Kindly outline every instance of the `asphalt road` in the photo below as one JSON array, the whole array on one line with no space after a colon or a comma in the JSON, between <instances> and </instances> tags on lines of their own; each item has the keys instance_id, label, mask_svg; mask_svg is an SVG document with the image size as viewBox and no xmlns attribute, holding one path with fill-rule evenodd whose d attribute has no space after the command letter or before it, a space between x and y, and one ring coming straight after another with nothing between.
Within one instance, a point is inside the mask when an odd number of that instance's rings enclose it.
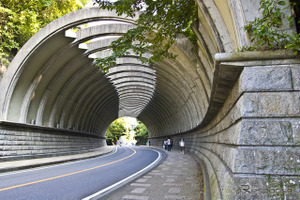
<instances>
[{"instance_id":1,"label":"asphalt road","mask_svg":"<svg viewBox=\"0 0 300 200\"><path fill-rule=\"evenodd\" d=\"M16 172L0 174L0 200L4 199L23 200L58 200L93 199L94 196L98 197L106 193L135 178L140 174L154 166L161 158L159 152L148 148L128 147L118 147L117 151L109 155L103 156L96 158L79 161L27 170L17 171Z\"/></svg>"}]
</instances>

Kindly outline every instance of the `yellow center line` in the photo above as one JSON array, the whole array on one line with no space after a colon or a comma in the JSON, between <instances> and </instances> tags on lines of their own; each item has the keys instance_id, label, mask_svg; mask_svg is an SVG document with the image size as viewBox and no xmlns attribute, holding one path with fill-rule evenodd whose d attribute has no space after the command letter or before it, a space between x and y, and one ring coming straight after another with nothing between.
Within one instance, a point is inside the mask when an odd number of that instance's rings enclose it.
<instances>
[{"instance_id":1,"label":"yellow center line","mask_svg":"<svg viewBox=\"0 0 300 200\"><path fill-rule=\"evenodd\" d=\"M94 167L86 169L79 171L66 174L61 175L59 176L51 177L49 178L36 181L23 184L18 185L5 188L1 189L0 188L0 192L3 191L12 189L21 187L30 185L47 181L56 179L73 175L88 171L99 168L113 164L122 161L131 157L135 154L136 154L136 152L133 148L129 148L134 151L131 155L128 156L118 160L108 163Z\"/></svg>"}]
</instances>

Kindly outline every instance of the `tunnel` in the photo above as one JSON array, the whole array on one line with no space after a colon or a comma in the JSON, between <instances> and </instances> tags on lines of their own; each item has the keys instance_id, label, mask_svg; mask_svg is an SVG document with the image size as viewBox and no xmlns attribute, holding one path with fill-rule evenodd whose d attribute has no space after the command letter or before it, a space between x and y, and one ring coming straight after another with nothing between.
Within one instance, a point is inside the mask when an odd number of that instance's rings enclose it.
<instances>
[{"instance_id":1,"label":"tunnel","mask_svg":"<svg viewBox=\"0 0 300 200\"><path fill-rule=\"evenodd\" d=\"M198 10L198 20L191 25L197 39L197 44L192 44L184 35L179 35L170 51L177 55L176 59L167 59L160 62L148 64L142 63L132 51L127 57L118 58L115 66L111 67L107 73L103 73L94 63L94 58L104 57L111 54L109 47L110 43L135 26L135 19L119 16L114 11L100 10L96 7L85 8L64 16L50 23L33 36L20 50L0 80L0 135L2 142L0 152L0 161L74 154L95 151L105 145L105 134L108 127L115 119L126 116L135 117L146 125L152 145L161 147L163 139L170 136L175 141L185 137L187 149L199 162L204 174L206 199L233 199L237 197L246 198L264 194L263 190L255 190L258 185L270 192L271 183L283 182L279 189L286 195L299 195L299 184L292 190L283 190L292 187L288 180L299 181L299 162L289 163L282 167L279 163L288 159L299 160L299 76L299 60L293 54L280 51L244 52L235 52L250 41L243 27L259 13L259 2L237 1L197 0ZM255 189L250 193L243 189L245 185Z\"/></svg>"}]
</instances>

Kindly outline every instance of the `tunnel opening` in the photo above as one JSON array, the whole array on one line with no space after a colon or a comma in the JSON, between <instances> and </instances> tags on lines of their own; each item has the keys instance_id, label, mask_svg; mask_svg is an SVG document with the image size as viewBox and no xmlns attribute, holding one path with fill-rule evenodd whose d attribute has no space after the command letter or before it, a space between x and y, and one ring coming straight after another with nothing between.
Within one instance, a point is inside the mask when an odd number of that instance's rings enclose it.
<instances>
[{"instance_id":1,"label":"tunnel opening","mask_svg":"<svg viewBox=\"0 0 300 200\"><path fill-rule=\"evenodd\" d=\"M106 142L107 145L121 145L119 146L126 145L130 146L141 145L147 145L148 143L148 131L146 127L143 122L142 122L136 118L132 117L120 117L112 122L107 129L105 134Z\"/></svg>"}]
</instances>

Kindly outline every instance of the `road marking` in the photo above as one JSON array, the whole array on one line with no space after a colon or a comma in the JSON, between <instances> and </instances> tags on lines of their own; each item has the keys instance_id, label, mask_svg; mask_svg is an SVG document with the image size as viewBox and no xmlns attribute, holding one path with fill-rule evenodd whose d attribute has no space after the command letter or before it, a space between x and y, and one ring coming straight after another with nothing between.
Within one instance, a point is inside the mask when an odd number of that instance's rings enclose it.
<instances>
[{"instance_id":1,"label":"road marking","mask_svg":"<svg viewBox=\"0 0 300 200\"><path fill-rule=\"evenodd\" d=\"M127 159L133 156L137 152L134 149L129 147L132 151L133 149L133 153L130 155L121 159L108 163L94 167L79 171L66 174L58 176L52 177L49 178L36 181L23 184L18 185L5 188L1 189L0 188L0 192L3 191L12 189L17 188L34 184L43 182L52 180L69 176L77 174L88 171L99 168L113 164L114 164Z\"/></svg>"},{"instance_id":2,"label":"road marking","mask_svg":"<svg viewBox=\"0 0 300 200\"><path fill-rule=\"evenodd\" d=\"M93 198L103 194L104 193L114 188L115 187L116 187L121 184L134 177L151 167L157 163L161 158L161 154L160 152L153 149L152 150L157 152L159 156L158 157L158 158L149 165L141 170L122 180L104 189L103 189L100 191L89 196L82 199L83 200L91 200Z\"/></svg>"}]
</instances>

